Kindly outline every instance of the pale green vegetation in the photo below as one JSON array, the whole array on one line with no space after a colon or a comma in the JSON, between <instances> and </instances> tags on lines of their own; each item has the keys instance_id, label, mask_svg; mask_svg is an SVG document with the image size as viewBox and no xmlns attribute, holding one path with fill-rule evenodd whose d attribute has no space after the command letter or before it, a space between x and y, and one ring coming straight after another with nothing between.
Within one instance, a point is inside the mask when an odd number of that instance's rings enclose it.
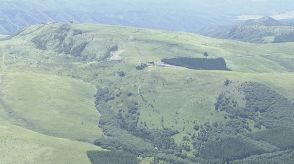
<instances>
[{"instance_id":1,"label":"pale green vegetation","mask_svg":"<svg viewBox=\"0 0 294 164\"><path fill-rule=\"evenodd\" d=\"M201 126L208 122L228 122L225 111L219 112L215 110L215 104L226 80L242 82L251 81L265 84L278 93L294 101L294 73L293 61L294 43L272 44L255 44L226 40L214 39L188 33L173 32L114 26L83 24L55 24L32 26L10 39L0 43L2 61L1 68L2 72L1 93L2 108L7 108L0 111L0 118L27 129L40 133L36 137L42 136L49 139L40 141L46 146L55 141L57 137L62 138L60 142L71 139L72 144L85 144L76 141L92 142L102 137L102 131L98 126L100 116L95 107L95 99L96 89L107 88L109 97L103 97L102 107L96 107L104 112L109 110L112 115L107 120L115 121L121 109L126 116L128 105L135 105L135 113L134 120L138 121L136 125L139 130L171 129L179 132L172 136L178 145L185 143L191 147L191 151L180 152L191 157L199 151L192 147L192 140L188 141L182 138L200 133L195 126ZM219 71L195 70L160 64L162 58L191 57L202 58L204 52L208 52L210 58L224 57L230 71ZM119 137L130 137L123 141L138 143L142 139L128 129L119 129L126 133L117 132ZM70 149L69 151L81 152L81 156L86 156L85 150L90 151L93 147L77 149ZM254 120L248 120L253 132L261 130L254 127ZM34 147L36 143L21 140L27 145ZM111 60L114 53L119 56L118 60ZM148 142L152 147L157 143ZM146 63L146 67L136 67ZM116 133L109 129L108 133ZM127 122L128 126L132 124ZM12 133L21 133L17 131Z\"/></svg>"},{"instance_id":2,"label":"pale green vegetation","mask_svg":"<svg viewBox=\"0 0 294 164\"><path fill-rule=\"evenodd\" d=\"M37 164L41 163L48 164L56 163L63 164L71 163L74 164L87 163L91 163L87 157L86 152L90 150L99 150L99 148L88 143L73 141L69 139L53 137L35 132L12 124L1 120L0 131L1 129L0 138L0 154L1 163L6 164L25 164L23 163Z\"/></svg>"},{"instance_id":3,"label":"pale green vegetation","mask_svg":"<svg viewBox=\"0 0 294 164\"><path fill-rule=\"evenodd\" d=\"M9 72L3 75L3 80L1 85L3 97L2 101L5 105L7 111L11 121L17 124L24 124L26 128L49 135L83 141L92 142L103 133L101 131L97 125L97 120L99 117L99 113L97 113L94 104L95 87L82 81L54 75L28 72L14 73Z\"/></svg>"}]
</instances>

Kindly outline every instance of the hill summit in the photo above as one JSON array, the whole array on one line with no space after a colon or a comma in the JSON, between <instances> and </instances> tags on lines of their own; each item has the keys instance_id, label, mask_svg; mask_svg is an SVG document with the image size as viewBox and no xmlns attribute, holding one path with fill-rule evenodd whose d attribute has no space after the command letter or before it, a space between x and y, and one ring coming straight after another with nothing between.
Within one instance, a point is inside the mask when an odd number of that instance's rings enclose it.
<instances>
[{"instance_id":1,"label":"hill summit","mask_svg":"<svg viewBox=\"0 0 294 164\"><path fill-rule=\"evenodd\" d=\"M274 43L289 42L293 42L294 40L294 27L289 25L284 24L281 22L271 17L266 16L268 17L263 17L259 19L254 19L248 20L232 26L228 26L213 28L209 28L203 29L200 33L207 36L225 39L230 39L254 43Z\"/></svg>"},{"instance_id":2,"label":"hill summit","mask_svg":"<svg viewBox=\"0 0 294 164\"><path fill-rule=\"evenodd\" d=\"M254 25L269 26L283 26L283 24L279 21L271 17L267 16L257 19L251 19L241 23L241 25Z\"/></svg>"}]
</instances>

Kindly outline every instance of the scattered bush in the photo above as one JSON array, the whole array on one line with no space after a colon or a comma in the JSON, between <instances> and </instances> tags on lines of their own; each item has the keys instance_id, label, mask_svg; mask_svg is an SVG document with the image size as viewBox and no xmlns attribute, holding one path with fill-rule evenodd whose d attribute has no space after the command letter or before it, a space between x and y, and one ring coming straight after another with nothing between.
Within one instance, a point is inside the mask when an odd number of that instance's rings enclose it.
<instances>
[{"instance_id":1,"label":"scattered bush","mask_svg":"<svg viewBox=\"0 0 294 164\"><path fill-rule=\"evenodd\" d=\"M144 70L147 66L148 68L148 65L143 63L142 63L136 66L137 71L138 70Z\"/></svg>"}]
</instances>

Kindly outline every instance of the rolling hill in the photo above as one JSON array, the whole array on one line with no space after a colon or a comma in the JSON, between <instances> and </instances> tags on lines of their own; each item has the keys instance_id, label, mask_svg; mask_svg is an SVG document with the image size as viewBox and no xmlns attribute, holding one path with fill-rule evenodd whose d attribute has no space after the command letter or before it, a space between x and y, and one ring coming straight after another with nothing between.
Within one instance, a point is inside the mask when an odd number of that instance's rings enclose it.
<instances>
[{"instance_id":1,"label":"rolling hill","mask_svg":"<svg viewBox=\"0 0 294 164\"><path fill-rule=\"evenodd\" d=\"M48 23L31 26L5 39L0 41L1 69L1 82L0 117L3 123L0 128L5 129L4 138L8 138L8 142L0 142L1 146L9 145L19 151L29 153L24 161L21 156L15 157L14 152L4 150L5 160L9 162L15 160L25 163L94 163L110 156L114 161L118 159L136 163L166 162L171 163L249 163L290 162L294 153L291 135L293 131L293 106L294 96L293 87L294 75L293 58L294 43L266 44L257 44L211 38L189 33L105 25L83 24ZM200 63L209 63L218 59L227 69L194 66ZM125 151L111 154L99 152L103 149L114 151ZM163 63L164 59L173 60L176 64ZM187 63L186 58L194 59L198 62ZM204 51L209 56L203 57ZM241 145L245 150L239 150Z\"/></svg>"},{"instance_id":2,"label":"rolling hill","mask_svg":"<svg viewBox=\"0 0 294 164\"><path fill-rule=\"evenodd\" d=\"M199 30L201 34L213 37L221 38L226 39L230 39L248 42L259 43L272 43L293 42L294 40L294 27L283 23L270 17L264 17L257 19L249 20L242 22L237 25L233 26L216 27L210 28L204 28L203 30Z\"/></svg>"}]
</instances>

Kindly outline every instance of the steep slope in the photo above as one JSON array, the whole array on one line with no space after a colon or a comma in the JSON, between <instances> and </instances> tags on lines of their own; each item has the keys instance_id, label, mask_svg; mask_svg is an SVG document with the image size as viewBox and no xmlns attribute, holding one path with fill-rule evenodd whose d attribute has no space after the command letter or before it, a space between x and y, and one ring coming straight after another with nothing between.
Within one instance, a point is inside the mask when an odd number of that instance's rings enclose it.
<instances>
[{"instance_id":1,"label":"steep slope","mask_svg":"<svg viewBox=\"0 0 294 164\"><path fill-rule=\"evenodd\" d=\"M0 42L3 77L2 90L4 94L3 98L14 110L13 115L28 120L39 127L28 126L24 121L18 119L9 121L18 123L18 125L47 135L86 141L96 139L95 144L107 149L128 151L142 158L152 159L180 163L218 163L256 160L260 157L273 156L280 153L284 159L291 158L291 153L285 153L285 147L291 147L292 143L289 139L284 143L272 143L270 139L262 143L258 137L261 129L270 134L276 130L285 131L284 123L294 123L284 114L288 112L290 117L292 109L291 103L294 99L293 84L294 78L292 65L294 58L292 54L294 47L293 43L273 44L255 44L226 40L214 39L188 33L172 32L115 26L84 24L72 24L52 23L32 26L9 38ZM161 63L162 59L180 59L178 58L207 59L222 58L231 71L223 70L189 69L181 65L175 66ZM279 101L276 105L285 104L279 113L275 105L265 113L258 115L253 110L258 103L269 105L260 93L269 93ZM218 141L223 141L233 149L222 150L224 156L211 150L218 150L224 146ZM216 106L223 98L227 98L228 104L224 103L222 107ZM1 116L4 120L9 120L9 115L2 111ZM240 151L238 146L245 146L246 151ZM281 127L273 127L269 126L272 122ZM281 117L286 118L286 122L276 119ZM47 115L46 119L37 117L41 115ZM252 103L251 99L257 99L256 103ZM258 89L258 93L254 92L254 88ZM205 51L208 56L202 56ZM96 106L96 113L92 113ZM103 135L99 134L102 128ZM246 94L249 98L245 101ZM221 134L217 129L222 129ZM32 93L27 96L28 91ZM94 127L95 122L98 127Z\"/></svg>"},{"instance_id":2,"label":"steep slope","mask_svg":"<svg viewBox=\"0 0 294 164\"><path fill-rule=\"evenodd\" d=\"M227 39L231 39L236 40L248 42L259 43L274 43L289 42L293 42L294 40L294 27L282 23L270 17L264 17L259 19L253 20L248 20L239 24L235 26L229 27L221 27L217 28L203 29L204 30L199 32L201 33L208 36L209 36Z\"/></svg>"}]
</instances>

